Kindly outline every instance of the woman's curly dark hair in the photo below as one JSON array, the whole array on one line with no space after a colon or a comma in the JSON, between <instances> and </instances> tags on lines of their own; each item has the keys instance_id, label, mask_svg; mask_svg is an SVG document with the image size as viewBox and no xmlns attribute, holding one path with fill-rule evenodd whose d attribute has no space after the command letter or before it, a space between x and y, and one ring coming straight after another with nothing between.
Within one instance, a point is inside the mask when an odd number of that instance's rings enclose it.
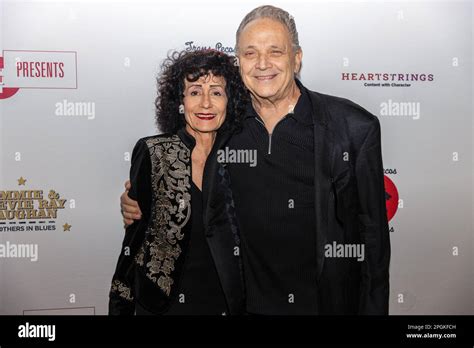
<instances>
[{"instance_id":1,"label":"woman's curly dark hair","mask_svg":"<svg viewBox=\"0 0 474 348\"><path fill-rule=\"evenodd\" d=\"M243 85L238 68L235 63L236 58L215 50L201 50L197 51L173 51L161 65L161 72L157 79L158 96L155 100L156 112L156 124L163 133L175 133L186 124L184 115L179 113L179 106L182 102L185 88L185 78L190 82L196 81L201 77L211 73L215 76L219 76L225 78L227 99L226 118L220 130L238 131L241 127L241 121L246 111L246 106L249 101L248 91Z\"/></svg>"}]
</instances>

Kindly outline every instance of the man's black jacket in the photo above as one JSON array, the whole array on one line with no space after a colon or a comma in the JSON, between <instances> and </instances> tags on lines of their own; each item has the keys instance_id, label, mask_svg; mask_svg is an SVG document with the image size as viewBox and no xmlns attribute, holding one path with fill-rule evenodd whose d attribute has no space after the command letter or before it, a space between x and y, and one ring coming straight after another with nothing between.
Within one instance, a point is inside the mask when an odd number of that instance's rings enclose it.
<instances>
[{"instance_id":1,"label":"man's black jacket","mask_svg":"<svg viewBox=\"0 0 474 348\"><path fill-rule=\"evenodd\" d=\"M388 315L389 284L390 242L386 208L379 119L358 105L345 99L309 91L297 80L301 93L306 93L311 103L314 127L314 149L315 177L314 184L316 233L316 247L317 259L315 270L317 274L318 314L343 314ZM358 261L357 257L329 257L328 248L334 247L334 241L338 247L364 245L364 259ZM217 215L222 206L214 197L212 189L207 204L207 221L213 221L210 217ZM218 228L212 224L205 227L215 235L220 235ZM206 166L212 167L212 153Z\"/></svg>"}]
</instances>

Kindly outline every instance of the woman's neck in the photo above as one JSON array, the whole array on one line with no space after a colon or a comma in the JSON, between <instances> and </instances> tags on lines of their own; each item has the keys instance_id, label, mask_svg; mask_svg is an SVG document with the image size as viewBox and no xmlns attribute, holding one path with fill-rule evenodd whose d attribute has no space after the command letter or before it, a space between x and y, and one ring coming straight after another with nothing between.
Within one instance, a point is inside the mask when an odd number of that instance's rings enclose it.
<instances>
[{"instance_id":1,"label":"woman's neck","mask_svg":"<svg viewBox=\"0 0 474 348\"><path fill-rule=\"evenodd\" d=\"M194 138L196 143L195 146L194 150L196 150L200 153L205 154L206 158L208 156L211 150L215 140L216 136L216 132L200 132L193 129L187 125L186 124L186 129L189 134Z\"/></svg>"}]
</instances>

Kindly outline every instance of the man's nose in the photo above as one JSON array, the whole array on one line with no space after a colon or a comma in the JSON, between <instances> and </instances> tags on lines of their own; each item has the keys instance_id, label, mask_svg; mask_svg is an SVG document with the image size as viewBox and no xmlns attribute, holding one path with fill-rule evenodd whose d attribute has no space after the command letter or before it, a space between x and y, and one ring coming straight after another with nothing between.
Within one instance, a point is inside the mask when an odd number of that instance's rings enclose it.
<instances>
[{"instance_id":1,"label":"man's nose","mask_svg":"<svg viewBox=\"0 0 474 348\"><path fill-rule=\"evenodd\" d=\"M258 57L257 64L256 68L261 70L265 70L265 69L269 68L270 64L270 63L266 54L260 54Z\"/></svg>"}]
</instances>

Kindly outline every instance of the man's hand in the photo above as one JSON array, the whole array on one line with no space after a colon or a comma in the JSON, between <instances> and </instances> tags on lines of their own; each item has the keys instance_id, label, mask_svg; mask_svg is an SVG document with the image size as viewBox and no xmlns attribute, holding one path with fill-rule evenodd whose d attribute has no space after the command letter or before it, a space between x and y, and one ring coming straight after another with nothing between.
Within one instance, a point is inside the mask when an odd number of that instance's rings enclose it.
<instances>
[{"instance_id":1,"label":"man's hand","mask_svg":"<svg viewBox=\"0 0 474 348\"><path fill-rule=\"evenodd\" d=\"M124 224L124 228L133 223L133 220L137 220L141 219L142 215L141 211L137 202L133 199L129 198L128 193L131 187L131 183L128 179L125 183L125 192L121 195L120 199L121 203L121 210Z\"/></svg>"}]
</instances>

